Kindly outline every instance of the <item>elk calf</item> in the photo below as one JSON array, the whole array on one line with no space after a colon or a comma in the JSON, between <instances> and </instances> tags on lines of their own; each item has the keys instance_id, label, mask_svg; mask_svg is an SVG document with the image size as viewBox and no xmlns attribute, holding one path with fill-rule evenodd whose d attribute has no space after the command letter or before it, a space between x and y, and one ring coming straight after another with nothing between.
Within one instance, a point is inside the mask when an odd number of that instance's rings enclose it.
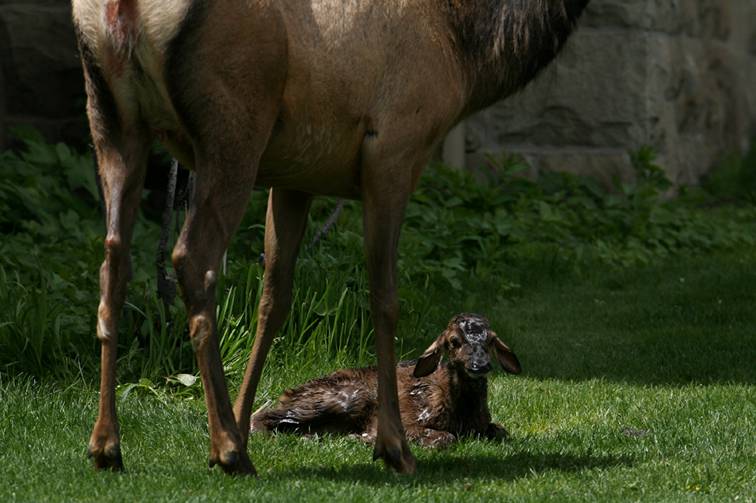
<instances>
[{"instance_id":1,"label":"elk calf","mask_svg":"<svg viewBox=\"0 0 756 503\"><path fill-rule=\"evenodd\" d=\"M521 370L517 357L496 335L485 318L472 314L459 314L452 319L445 330L416 362L401 362L397 369L401 419L408 438L428 447L437 447L446 445L461 436L476 435L491 439L502 439L508 436L504 428L492 422L487 403L487 374L492 368L490 361L493 356L507 372L518 374ZM342 433L361 434L364 439L371 442L375 439L377 424L377 368L340 370L285 392L274 407L261 410L252 416L252 431L286 431L302 433ZM449 361L443 365L438 365L444 353Z\"/></svg>"}]
</instances>

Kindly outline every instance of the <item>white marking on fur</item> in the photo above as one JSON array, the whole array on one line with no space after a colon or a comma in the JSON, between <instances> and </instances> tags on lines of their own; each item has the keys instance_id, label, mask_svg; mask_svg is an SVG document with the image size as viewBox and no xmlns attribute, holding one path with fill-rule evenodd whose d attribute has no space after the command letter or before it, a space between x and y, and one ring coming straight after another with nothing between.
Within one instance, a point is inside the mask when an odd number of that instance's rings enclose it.
<instances>
[{"instance_id":1,"label":"white marking on fur","mask_svg":"<svg viewBox=\"0 0 756 503\"><path fill-rule=\"evenodd\" d=\"M204 282L204 286L206 291L210 291L210 290L214 289L217 282L217 275L216 271L210 270L205 272Z\"/></svg>"},{"instance_id":2,"label":"white marking on fur","mask_svg":"<svg viewBox=\"0 0 756 503\"><path fill-rule=\"evenodd\" d=\"M112 336L111 332L107 329L106 325L103 319L99 317L97 328L97 336L100 341L106 341L110 340Z\"/></svg>"},{"instance_id":3,"label":"white marking on fur","mask_svg":"<svg viewBox=\"0 0 756 503\"><path fill-rule=\"evenodd\" d=\"M482 344L486 342L488 333L482 320L470 318L459 321L458 325L465 337L470 343L477 344Z\"/></svg>"},{"instance_id":4,"label":"white marking on fur","mask_svg":"<svg viewBox=\"0 0 756 503\"><path fill-rule=\"evenodd\" d=\"M425 408L418 416L418 421L422 423L423 423L429 419L431 414L428 408Z\"/></svg>"},{"instance_id":5,"label":"white marking on fur","mask_svg":"<svg viewBox=\"0 0 756 503\"><path fill-rule=\"evenodd\" d=\"M168 44L176 35L181 24L191 4L191 0L138 0L138 6L139 14L142 25L142 30L144 34L160 55L164 54Z\"/></svg>"},{"instance_id":6,"label":"white marking on fur","mask_svg":"<svg viewBox=\"0 0 756 503\"><path fill-rule=\"evenodd\" d=\"M150 49L158 54L162 60L169 43L176 35L185 16L191 4L191 0L137 0L137 25L134 30L141 36L136 42L135 50L140 52L143 58L146 52L142 46L146 38L149 43ZM101 58L102 41L106 39L107 27L105 19L106 6L110 3L99 0L72 0L72 11L74 20L82 34L85 42L97 58Z\"/></svg>"},{"instance_id":7,"label":"white marking on fur","mask_svg":"<svg viewBox=\"0 0 756 503\"><path fill-rule=\"evenodd\" d=\"M97 337L99 340L104 342L112 338L112 334L108 328L105 319L107 315L103 314L108 312L107 308L103 301L101 301L98 306Z\"/></svg>"},{"instance_id":8,"label":"white marking on fur","mask_svg":"<svg viewBox=\"0 0 756 503\"><path fill-rule=\"evenodd\" d=\"M340 391L336 399L338 403L345 412L348 411L349 406L350 402L350 398L349 394L345 391Z\"/></svg>"},{"instance_id":9,"label":"white marking on fur","mask_svg":"<svg viewBox=\"0 0 756 503\"><path fill-rule=\"evenodd\" d=\"M106 28L103 15L105 4L100 0L72 0L72 10L73 18L86 44L95 55L99 55L100 41L105 37Z\"/></svg>"}]
</instances>

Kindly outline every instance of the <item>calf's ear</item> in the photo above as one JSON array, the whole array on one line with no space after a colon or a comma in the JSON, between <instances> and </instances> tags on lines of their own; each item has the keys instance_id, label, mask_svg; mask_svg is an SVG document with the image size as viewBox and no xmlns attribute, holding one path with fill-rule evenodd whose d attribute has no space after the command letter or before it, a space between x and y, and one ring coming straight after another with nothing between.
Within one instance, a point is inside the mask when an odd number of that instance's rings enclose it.
<instances>
[{"instance_id":1,"label":"calf's ear","mask_svg":"<svg viewBox=\"0 0 756 503\"><path fill-rule=\"evenodd\" d=\"M446 333L445 331L432 343L418 359L413 372L414 377L423 377L428 375L435 371L439 364L444 350L444 344Z\"/></svg>"},{"instance_id":2,"label":"calf's ear","mask_svg":"<svg viewBox=\"0 0 756 503\"><path fill-rule=\"evenodd\" d=\"M508 346L504 343L494 333L492 344L493 352L497 360L503 369L508 372L513 374L517 374L521 373L521 366L518 359Z\"/></svg>"}]
</instances>

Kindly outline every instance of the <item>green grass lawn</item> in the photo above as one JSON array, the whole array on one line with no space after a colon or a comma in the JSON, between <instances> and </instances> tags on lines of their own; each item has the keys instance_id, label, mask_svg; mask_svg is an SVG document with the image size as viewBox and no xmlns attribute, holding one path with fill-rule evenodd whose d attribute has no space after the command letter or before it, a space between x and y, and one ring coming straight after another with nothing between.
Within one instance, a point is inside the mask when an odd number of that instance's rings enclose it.
<instances>
[{"instance_id":1,"label":"green grass lawn","mask_svg":"<svg viewBox=\"0 0 756 503\"><path fill-rule=\"evenodd\" d=\"M86 442L95 417L97 394L92 384L41 383L18 377L4 377L0 388L0 501L113 500L117 501L378 500L625 500L662 501L695 499L754 501L756 486L756 250L749 248L737 252L673 260L621 269L597 266L578 273L543 268L522 274L519 296L501 296L495 289L466 286L462 301L441 291L427 293L436 304L427 333L437 332L455 311L472 310L489 316L496 331L517 353L525 369L521 377L497 375L490 380L492 415L510 430L513 440L499 445L470 439L440 452L415 448L419 468L416 477L398 477L370 460L371 450L356 440L336 437L306 439L285 435L250 440L250 450L260 478L233 478L206 467L208 439L204 404L198 394L133 392L119 402L126 474L94 473L85 457ZM317 364L276 366L276 354L261 387L261 400L278 395L284 387L332 370L337 362L325 353ZM410 323L403 323L406 351L415 352L429 341L406 332Z\"/></svg>"}]
</instances>

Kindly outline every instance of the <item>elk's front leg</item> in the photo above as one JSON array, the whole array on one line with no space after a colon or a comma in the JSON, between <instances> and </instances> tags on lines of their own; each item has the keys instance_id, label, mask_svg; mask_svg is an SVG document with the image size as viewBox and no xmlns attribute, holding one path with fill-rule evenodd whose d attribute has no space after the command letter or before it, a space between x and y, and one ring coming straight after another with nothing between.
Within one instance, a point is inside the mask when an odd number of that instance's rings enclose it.
<instances>
[{"instance_id":1,"label":"elk's front leg","mask_svg":"<svg viewBox=\"0 0 756 503\"><path fill-rule=\"evenodd\" d=\"M371 314L375 332L378 361L378 421L373 458L381 458L388 466L401 473L414 473L416 464L406 440L403 426L401 422L398 398L394 344L399 313L396 266L398 241L402 219L411 188L411 178L397 165L382 166L372 163L368 159L363 170L364 233L367 264L370 286L370 300ZM381 167L388 168L384 172Z\"/></svg>"}]
</instances>

